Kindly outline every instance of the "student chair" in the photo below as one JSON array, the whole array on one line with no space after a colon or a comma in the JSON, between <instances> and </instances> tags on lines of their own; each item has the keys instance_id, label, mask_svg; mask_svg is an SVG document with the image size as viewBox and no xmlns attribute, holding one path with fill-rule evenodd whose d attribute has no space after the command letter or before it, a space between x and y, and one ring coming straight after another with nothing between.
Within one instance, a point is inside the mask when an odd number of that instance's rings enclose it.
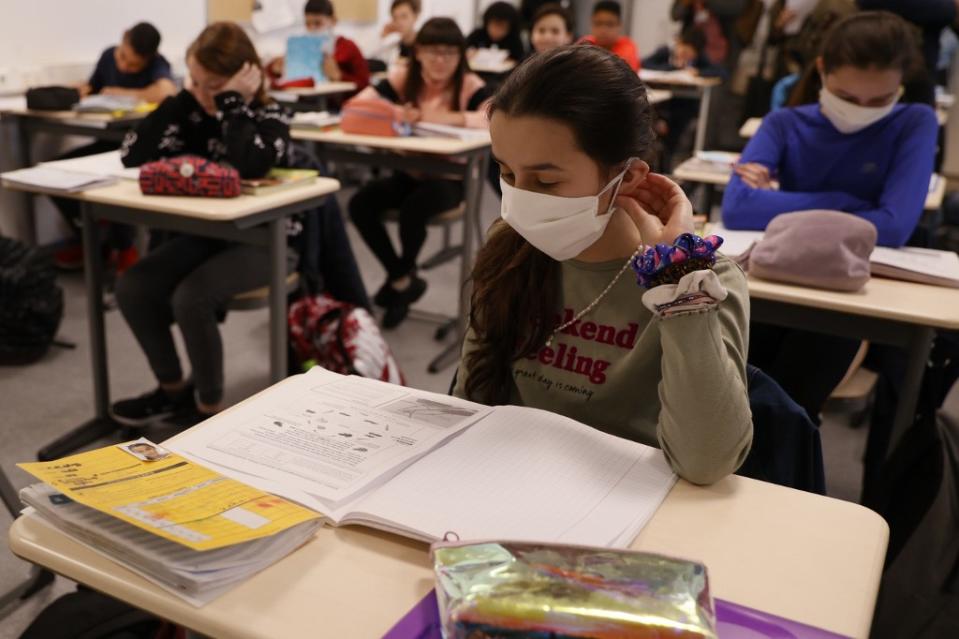
<instances>
[{"instance_id":1,"label":"student chair","mask_svg":"<svg viewBox=\"0 0 959 639\"><path fill-rule=\"evenodd\" d=\"M4 593L0 594L0 620L15 609L11 604L17 601L23 601L53 582L54 574L33 564L29 576L22 582ZM4 471L0 467L0 498L13 519L19 515L21 505L15 489Z\"/></svg>"},{"instance_id":2,"label":"student chair","mask_svg":"<svg viewBox=\"0 0 959 639\"><path fill-rule=\"evenodd\" d=\"M869 341L863 341L846 374L829 397L828 404L830 410L850 414L850 424L854 427L861 425L866 416L870 414L874 401L876 384L878 379L878 374L861 366L869 350Z\"/></svg>"},{"instance_id":3,"label":"student chair","mask_svg":"<svg viewBox=\"0 0 959 639\"><path fill-rule=\"evenodd\" d=\"M269 286L265 286L243 292L236 295L228 302L225 309L226 311L233 310L239 311L254 310L267 307L269 302ZM299 285L300 277L298 272L294 271L287 276L286 281L286 289L287 295L292 294L296 290Z\"/></svg>"},{"instance_id":4,"label":"student chair","mask_svg":"<svg viewBox=\"0 0 959 639\"><path fill-rule=\"evenodd\" d=\"M422 261L419 266L424 270L429 270L452 260L461 255L463 248L461 244L452 245L452 224L462 221L465 215L465 203L460 203L458 206L438 214L431 218L427 223L427 227L440 227L443 231L443 247L433 255ZM386 220L395 222L399 221L399 211L389 209L386 213Z\"/></svg>"}]
</instances>

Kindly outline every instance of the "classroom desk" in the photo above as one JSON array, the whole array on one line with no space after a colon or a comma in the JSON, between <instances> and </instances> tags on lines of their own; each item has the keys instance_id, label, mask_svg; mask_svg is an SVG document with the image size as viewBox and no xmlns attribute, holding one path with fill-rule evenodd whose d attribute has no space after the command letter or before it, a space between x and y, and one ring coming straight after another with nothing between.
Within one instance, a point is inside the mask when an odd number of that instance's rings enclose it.
<instances>
[{"instance_id":1,"label":"classroom desk","mask_svg":"<svg viewBox=\"0 0 959 639\"><path fill-rule=\"evenodd\" d=\"M19 167L29 167L34 165L31 150L33 135L42 132L63 136L73 135L91 137L99 141L116 142L119 146L128 131L136 126L148 113L132 112L119 117L108 114L79 113L72 111L40 111L28 109L9 100L4 100L5 105L0 105L0 119L13 120L18 130L18 159ZM33 196L26 194L25 204L27 212L32 216L34 209Z\"/></svg>"},{"instance_id":2,"label":"classroom desk","mask_svg":"<svg viewBox=\"0 0 959 639\"><path fill-rule=\"evenodd\" d=\"M712 92L713 88L722 83L718 78L705 78L682 72L667 72L648 70L640 70L639 77L645 84L658 88L667 89L672 93L672 97L692 97L700 100L697 128L694 145L694 153L705 148L706 133Z\"/></svg>"},{"instance_id":3,"label":"classroom desk","mask_svg":"<svg viewBox=\"0 0 959 639\"><path fill-rule=\"evenodd\" d=\"M310 111L325 110L327 100L330 96L351 93L357 89L357 85L352 82L323 82L312 87L292 88L280 90L273 90L269 92L270 96L294 111Z\"/></svg>"},{"instance_id":4,"label":"classroom desk","mask_svg":"<svg viewBox=\"0 0 959 639\"><path fill-rule=\"evenodd\" d=\"M42 460L55 459L76 448L115 431L121 427L109 416L110 399L102 292L102 252L89 248L99 246L99 219L147 226L268 247L271 257L270 286L270 368L272 381L278 381L287 375L286 270L287 266L286 217L321 206L325 197L339 189L339 182L321 177L316 183L265 195L224 199L142 195L137 182L124 179L111 185L78 193L57 195L78 200L82 206L85 275L91 348L95 411L94 418L42 449L38 456ZM2 181L3 187L44 194L42 189L29 189Z\"/></svg>"},{"instance_id":5,"label":"classroom desk","mask_svg":"<svg viewBox=\"0 0 959 639\"><path fill-rule=\"evenodd\" d=\"M753 138L760 127L763 119L759 117L754 117L746 120L741 127L739 131L739 135L744 138ZM940 106L936 110L937 121L940 127L945 126L948 120L949 114L948 110Z\"/></svg>"},{"instance_id":6,"label":"classroom desk","mask_svg":"<svg viewBox=\"0 0 959 639\"><path fill-rule=\"evenodd\" d=\"M748 281L752 319L780 326L821 332L844 337L900 347L906 352L908 360L887 453L891 453L899 440L913 422L923 374L936 330L959 330L959 289L932 286L877 277L870 279L861 291L854 293L823 290L772 282L750 277Z\"/></svg>"},{"instance_id":7,"label":"classroom desk","mask_svg":"<svg viewBox=\"0 0 959 639\"><path fill-rule=\"evenodd\" d=\"M699 183L712 187L724 187L728 185L732 175L732 168L730 167L728 172L724 172L698 169L689 165L690 160L686 160L673 170L672 175L677 180ZM940 174L934 174L935 179L930 186L924 205L924 211L936 211L940 209L946 192L946 181Z\"/></svg>"},{"instance_id":8,"label":"classroom desk","mask_svg":"<svg viewBox=\"0 0 959 639\"><path fill-rule=\"evenodd\" d=\"M330 161L380 166L400 170L462 176L464 180L465 200L463 247L461 262L460 292L458 305L457 338L429 363L429 371L435 373L458 360L460 346L465 335L469 306L469 293L465 286L472 267L474 241L482 242L483 233L480 221L482 191L489 161L490 141L488 136L470 140L435 137L388 137L347 134L338 129L320 130L293 129L291 133L294 140L314 142L318 157Z\"/></svg>"},{"instance_id":9,"label":"classroom desk","mask_svg":"<svg viewBox=\"0 0 959 639\"><path fill-rule=\"evenodd\" d=\"M888 526L878 515L858 505L732 475L710 487L696 487L680 479L631 547L705 562L713 596L849 636L868 636L888 539ZM21 516L9 529L9 545L15 555L204 635L237 639L313 636L379 638L434 586L427 545L363 527L324 528L300 549L204 607L196 608L41 522Z\"/></svg>"}]
</instances>

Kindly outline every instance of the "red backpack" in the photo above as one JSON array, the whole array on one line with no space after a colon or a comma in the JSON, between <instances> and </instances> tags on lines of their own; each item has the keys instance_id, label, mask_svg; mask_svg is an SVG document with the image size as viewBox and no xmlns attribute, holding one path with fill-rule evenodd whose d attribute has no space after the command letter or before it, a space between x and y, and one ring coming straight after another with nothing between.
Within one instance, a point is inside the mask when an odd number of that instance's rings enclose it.
<instances>
[{"instance_id":1,"label":"red backpack","mask_svg":"<svg viewBox=\"0 0 959 639\"><path fill-rule=\"evenodd\" d=\"M358 375L405 386L405 379L388 345L382 336L371 314L364 308L338 301L326 294L315 295L305 295L290 305L288 315L290 342L299 366L305 371L315 365L337 373Z\"/></svg>"}]
</instances>

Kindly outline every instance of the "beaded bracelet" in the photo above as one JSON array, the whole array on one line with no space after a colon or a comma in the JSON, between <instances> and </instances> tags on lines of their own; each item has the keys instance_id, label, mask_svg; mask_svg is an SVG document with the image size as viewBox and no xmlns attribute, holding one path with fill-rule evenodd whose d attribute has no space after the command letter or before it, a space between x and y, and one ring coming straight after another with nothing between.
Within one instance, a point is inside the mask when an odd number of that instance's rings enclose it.
<instances>
[{"instance_id":1,"label":"beaded bracelet","mask_svg":"<svg viewBox=\"0 0 959 639\"><path fill-rule=\"evenodd\" d=\"M712 268L716 260L716 250L723 244L723 238L713 235L703 238L690 233L684 233L677 237L672 246L661 244L649 247L629 263L636 274L638 284L648 289L664 284L675 284L686 274L694 271Z\"/></svg>"}]
</instances>

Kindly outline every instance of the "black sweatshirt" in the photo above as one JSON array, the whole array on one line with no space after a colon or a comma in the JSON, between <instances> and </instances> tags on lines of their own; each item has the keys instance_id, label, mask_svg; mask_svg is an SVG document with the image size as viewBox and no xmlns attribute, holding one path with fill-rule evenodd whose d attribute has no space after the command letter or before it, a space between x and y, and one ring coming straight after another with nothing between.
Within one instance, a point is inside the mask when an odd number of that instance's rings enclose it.
<instances>
[{"instance_id":1,"label":"black sweatshirt","mask_svg":"<svg viewBox=\"0 0 959 639\"><path fill-rule=\"evenodd\" d=\"M121 150L121 157L125 166L136 166L165 157L193 154L231 165L246 179L262 177L274 167L288 165L291 147L289 126L291 119L287 109L275 103L262 104L255 101L249 105L245 104L240 94L232 91L216 95L215 100L219 113L215 116L208 115L189 91L183 90L176 95L167 98L125 138Z\"/></svg>"}]
</instances>

